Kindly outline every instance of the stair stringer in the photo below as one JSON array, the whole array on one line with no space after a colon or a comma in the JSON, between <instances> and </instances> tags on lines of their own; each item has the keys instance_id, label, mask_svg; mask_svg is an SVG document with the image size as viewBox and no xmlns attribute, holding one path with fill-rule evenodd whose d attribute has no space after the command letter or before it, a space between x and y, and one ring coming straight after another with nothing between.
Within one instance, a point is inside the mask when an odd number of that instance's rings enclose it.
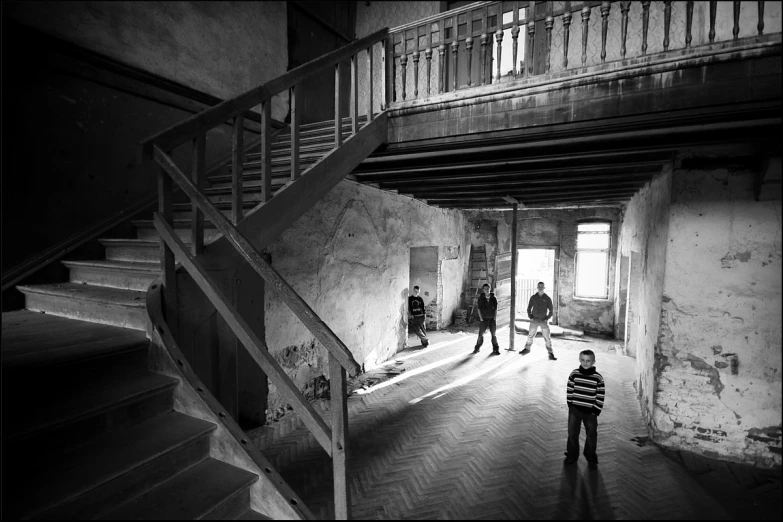
<instances>
[{"instance_id":1,"label":"stair stringer","mask_svg":"<svg viewBox=\"0 0 783 522\"><path fill-rule=\"evenodd\" d=\"M149 319L147 333L150 340L149 361L151 371L178 379L180 383L174 390L174 409L181 413L213 423L217 426L210 438L210 457L227 463L256 474L259 478L250 489L251 509L273 519L312 520L316 518L304 504L299 496L290 488L268 460L246 435L235 420L225 409L197 376L172 336L162 310L162 288L161 279L157 279L149 288L146 295L146 307Z\"/></svg>"}]
</instances>

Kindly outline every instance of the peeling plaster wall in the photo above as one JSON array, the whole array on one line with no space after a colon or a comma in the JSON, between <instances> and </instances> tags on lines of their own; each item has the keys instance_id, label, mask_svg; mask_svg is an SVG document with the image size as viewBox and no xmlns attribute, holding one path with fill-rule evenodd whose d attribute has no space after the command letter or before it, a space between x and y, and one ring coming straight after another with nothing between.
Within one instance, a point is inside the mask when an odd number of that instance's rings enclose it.
<instances>
[{"instance_id":1,"label":"peeling plaster wall","mask_svg":"<svg viewBox=\"0 0 783 522\"><path fill-rule=\"evenodd\" d=\"M407 303L409 283L411 247L438 246L442 257L455 256L450 259L441 259L443 288L453 288L457 296L465 289L469 250L467 220L461 211L432 208L418 201L346 180L340 183L289 228L269 248L273 266L349 348L358 362L367 370L388 359L405 346L407 335ZM328 353L282 302L271 291L265 296L266 340L270 350L300 389L307 390L318 385L328 373ZM442 312L444 318L451 318L458 304L450 290L444 290ZM274 387L270 386L269 410L273 410L285 404Z\"/></svg>"},{"instance_id":2,"label":"peeling plaster wall","mask_svg":"<svg viewBox=\"0 0 783 522\"><path fill-rule=\"evenodd\" d=\"M656 374L655 368L660 359L657 346L661 309L661 302L666 264L666 253L669 228L669 204L671 196L672 166L666 166L660 174L634 196L624 210L618 243L620 255L630 255L632 264L630 294L628 355L636 358L636 375L635 384L647 424L652 424Z\"/></svg>"},{"instance_id":3,"label":"peeling plaster wall","mask_svg":"<svg viewBox=\"0 0 783 522\"><path fill-rule=\"evenodd\" d=\"M676 170L673 180L663 305L660 321L660 355L655 369L658 385L655 396L654 435L658 443L716 457L768 467L781 466L781 200L756 202L753 193L755 171L723 169L713 170Z\"/></svg>"},{"instance_id":4,"label":"peeling plaster wall","mask_svg":"<svg viewBox=\"0 0 783 522\"><path fill-rule=\"evenodd\" d=\"M285 2L230 2L72 1L8 2L3 5L4 12L30 26L133 66L223 99L228 99L285 73L288 66L287 29L287 12ZM288 111L287 92L273 99L272 117L283 121Z\"/></svg>"}]
</instances>

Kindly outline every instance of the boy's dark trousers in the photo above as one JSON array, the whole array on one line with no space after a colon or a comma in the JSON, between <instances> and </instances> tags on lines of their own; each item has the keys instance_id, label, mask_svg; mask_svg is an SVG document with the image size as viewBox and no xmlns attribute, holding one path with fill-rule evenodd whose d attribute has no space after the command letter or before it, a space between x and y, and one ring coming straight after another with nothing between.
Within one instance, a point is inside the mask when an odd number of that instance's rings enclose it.
<instances>
[{"instance_id":1,"label":"boy's dark trousers","mask_svg":"<svg viewBox=\"0 0 783 522\"><path fill-rule=\"evenodd\" d=\"M499 345L496 336L496 322L495 318L486 318L480 322L480 328L477 341L475 348L478 349L482 346L484 339L484 334L487 328L489 328L491 335L491 340L493 348L495 351L499 350Z\"/></svg>"},{"instance_id":2,"label":"boy's dark trousers","mask_svg":"<svg viewBox=\"0 0 783 522\"><path fill-rule=\"evenodd\" d=\"M586 413L573 406L569 406L568 429L567 451L566 453L567 459L577 461L579 454L579 438L582 422L585 426L586 436L584 451L584 455L589 463L598 463L596 452L597 440L597 416L591 413Z\"/></svg>"},{"instance_id":3,"label":"boy's dark trousers","mask_svg":"<svg viewBox=\"0 0 783 522\"><path fill-rule=\"evenodd\" d=\"M413 316L411 323L416 334L420 339L423 345L427 346L429 342L426 335L425 324L425 320L426 316L422 315L423 316Z\"/></svg>"}]
</instances>

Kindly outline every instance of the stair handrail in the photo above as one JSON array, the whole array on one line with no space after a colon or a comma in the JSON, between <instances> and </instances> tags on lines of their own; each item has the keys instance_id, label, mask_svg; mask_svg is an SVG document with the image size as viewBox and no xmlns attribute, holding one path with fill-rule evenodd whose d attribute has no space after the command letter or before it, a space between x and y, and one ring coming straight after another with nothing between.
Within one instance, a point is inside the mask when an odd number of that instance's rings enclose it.
<instances>
[{"instance_id":1,"label":"stair handrail","mask_svg":"<svg viewBox=\"0 0 783 522\"><path fill-rule=\"evenodd\" d=\"M279 77L235 97L224 101L187 119L141 141L140 146L143 159L152 159L154 154L153 145L163 150L170 150L195 138L203 132L227 121L260 104L266 104L277 94L298 85L303 81L327 69L384 40L388 36L389 28L384 28L365 37L295 68Z\"/></svg>"}]
</instances>

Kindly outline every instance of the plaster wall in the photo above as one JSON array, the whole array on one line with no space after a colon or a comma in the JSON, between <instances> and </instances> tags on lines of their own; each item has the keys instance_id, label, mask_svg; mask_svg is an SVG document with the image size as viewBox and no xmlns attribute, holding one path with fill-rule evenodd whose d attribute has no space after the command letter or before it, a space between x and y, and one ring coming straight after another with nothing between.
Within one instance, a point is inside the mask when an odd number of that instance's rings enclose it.
<instances>
[{"instance_id":1,"label":"plaster wall","mask_svg":"<svg viewBox=\"0 0 783 522\"><path fill-rule=\"evenodd\" d=\"M756 172L721 168L714 170L676 170L673 182L660 329L653 425L655 439L661 444L725 459L769 467L781 465L781 200L756 202L753 191Z\"/></svg>"},{"instance_id":2,"label":"plaster wall","mask_svg":"<svg viewBox=\"0 0 783 522\"><path fill-rule=\"evenodd\" d=\"M3 5L4 15L8 14L25 24L130 65L223 99L228 99L285 73L288 67L286 2L218 2L86 1L43 1L39 2L8 2ZM273 100L272 117L283 121L288 109L287 92Z\"/></svg>"},{"instance_id":3,"label":"plaster wall","mask_svg":"<svg viewBox=\"0 0 783 522\"><path fill-rule=\"evenodd\" d=\"M636 375L635 384L646 421L651 425L653 414L653 398L655 390L655 367L660 359L657 355L658 330L660 320L664 273L666 269L666 253L669 225L669 206L672 178L671 166L666 166L660 174L634 196L629 202L622 217L618 245L620 254L630 256L631 272L627 355L636 357Z\"/></svg>"},{"instance_id":4,"label":"plaster wall","mask_svg":"<svg viewBox=\"0 0 783 522\"><path fill-rule=\"evenodd\" d=\"M456 253L454 257L442 263L442 284L444 288L453 287L458 296L464 289L469 253L467 219L460 211L433 208L415 200L344 180L288 229L269 248L273 266L349 348L366 371L388 359L404 347L407 336L407 303L409 284L411 247L434 246ZM306 389L328 374L328 354L286 306L278 301L270 291L265 297L266 340L270 350L300 389ZM449 290L443 297L442 317L451 317L458 304ZM276 390L270 385L270 412L284 403Z\"/></svg>"}]
</instances>

